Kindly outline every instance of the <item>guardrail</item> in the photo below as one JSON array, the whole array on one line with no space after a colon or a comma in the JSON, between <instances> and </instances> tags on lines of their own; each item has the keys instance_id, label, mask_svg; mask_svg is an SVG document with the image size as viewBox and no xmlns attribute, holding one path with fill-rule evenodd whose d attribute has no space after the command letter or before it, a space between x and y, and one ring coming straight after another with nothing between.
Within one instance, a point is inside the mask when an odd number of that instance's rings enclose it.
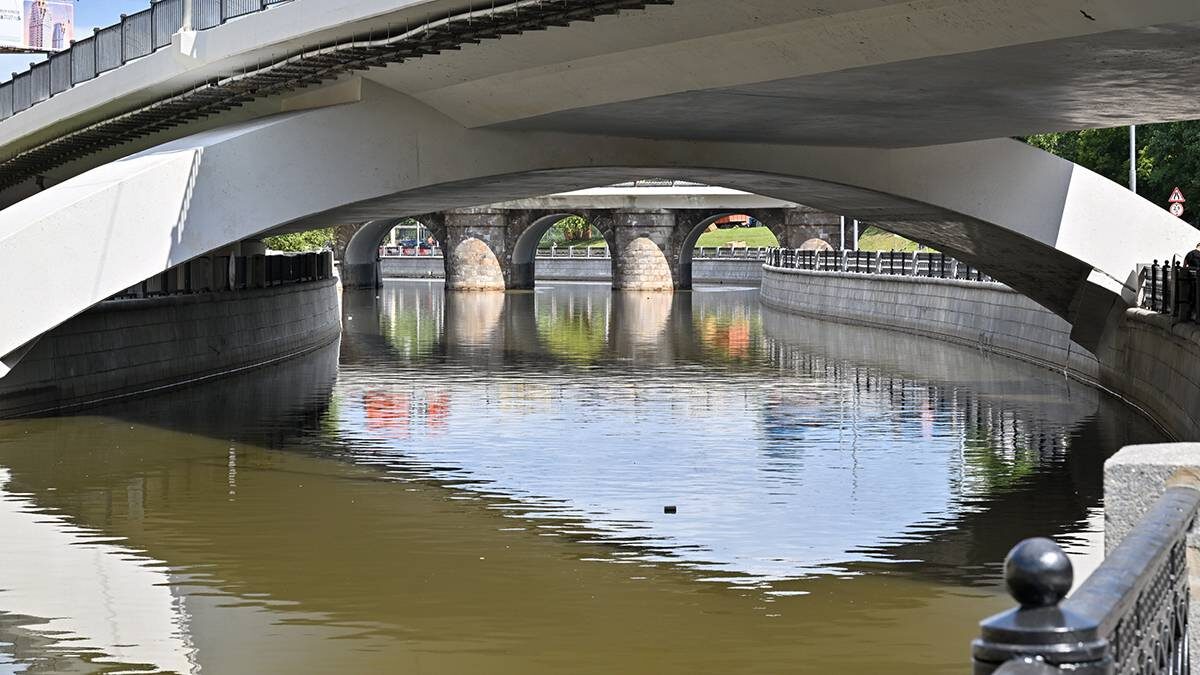
<instances>
[{"instance_id":1,"label":"guardrail","mask_svg":"<svg viewBox=\"0 0 1200 675\"><path fill-rule=\"evenodd\" d=\"M973 642L974 675L1051 675L1068 672L1077 675L1181 675L1189 673L1187 539L1200 507L1200 491L1194 485L1170 487L1095 571L1064 601L1073 581L1073 569L1065 554L1049 539L1031 539L1019 543L1005 560L1005 582L1020 607L994 616L981 622L981 637Z\"/></svg>"},{"instance_id":2,"label":"guardrail","mask_svg":"<svg viewBox=\"0 0 1200 675\"><path fill-rule=\"evenodd\" d=\"M333 279L333 256L330 252L287 255L220 256L198 258L160 273L113 296L109 299L133 299L268 287Z\"/></svg>"},{"instance_id":3,"label":"guardrail","mask_svg":"<svg viewBox=\"0 0 1200 675\"><path fill-rule=\"evenodd\" d=\"M425 247L390 247L380 248L379 258L413 258L442 257L443 253L439 246Z\"/></svg>"},{"instance_id":4,"label":"guardrail","mask_svg":"<svg viewBox=\"0 0 1200 675\"><path fill-rule=\"evenodd\" d=\"M748 260L766 260L771 250L765 247L696 247L693 252L693 259ZM547 248L538 248L537 258L611 258L611 252L607 246L552 246ZM439 247L424 249L417 247L401 247L392 252L380 252L380 258L442 257L443 253Z\"/></svg>"},{"instance_id":5,"label":"guardrail","mask_svg":"<svg viewBox=\"0 0 1200 675\"><path fill-rule=\"evenodd\" d=\"M693 259L717 259L740 260L766 260L772 248L767 247L696 247L693 252Z\"/></svg>"},{"instance_id":6,"label":"guardrail","mask_svg":"<svg viewBox=\"0 0 1200 675\"><path fill-rule=\"evenodd\" d=\"M1139 286L1138 305L1145 309L1171 316L1181 322L1200 322L1200 270L1183 266L1177 260L1169 262L1165 261L1161 264L1156 259L1152 264L1140 266L1138 270Z\"/></svg>"},{"instance_id":7,"label":"guardrail","mask_svg":"<svg viewBox=\"0 0 1200 675\"><path fill-rule=\"evenodd\" d=\"M927 252L871 252L844 250L815 251L809 250L775 248L768 251L765 263L777 268L837 272L950 279L984 282L995 282L993 278L974 267L941 253Z\"/></svg>"},{"instance_id":8,"label":"guardrail","mask_svg":"<svg viewBox=\"0 0 1200 675\"><path fill-rule=\"evenodd\" d=\"M121 21L111 26L95 29L93 35L73 42L68 49L49 55L46 61L31 65L30 69L22 73L14 73L10 81L0 85L0 121L102 74L170 45L172 35L187 27L187 4L191 5L191 30L204 30L218 26L233 18L261 11L290 0L156 0L147 9L131 15L121 15Z\"/></svg>"}]
</instances>

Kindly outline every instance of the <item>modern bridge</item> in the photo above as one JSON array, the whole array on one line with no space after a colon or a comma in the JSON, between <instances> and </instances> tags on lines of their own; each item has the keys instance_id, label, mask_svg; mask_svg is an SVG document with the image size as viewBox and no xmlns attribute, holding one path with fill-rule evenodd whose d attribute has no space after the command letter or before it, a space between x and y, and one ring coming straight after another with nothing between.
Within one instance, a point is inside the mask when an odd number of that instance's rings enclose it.
<instances>
[{"instance_id":1,"label":"modern bridge","mask_svg":"<svg viewBox=\"0 0 1200 675\"><path fill-rule=\"evenodd\" d=\"M1136 293L1135 265L1194 245L1194 229L1106 179L1007 137L1038 132L1195 118L1200 5L1184 0L1085 0L847 1L834 8L814 0L523 0L505 3L429 0L164 0L0 86L0 266L7 271L0 306L6 318L0 348L10 366L37 337L99 301L154 275L269 234L340 223L368 223L662 176L737 189L881 225L974 264L1071 322L1078 343L1092 349ZM617 241L662 250L641 214L633 212Z\"/></svg>"}]
</instances>

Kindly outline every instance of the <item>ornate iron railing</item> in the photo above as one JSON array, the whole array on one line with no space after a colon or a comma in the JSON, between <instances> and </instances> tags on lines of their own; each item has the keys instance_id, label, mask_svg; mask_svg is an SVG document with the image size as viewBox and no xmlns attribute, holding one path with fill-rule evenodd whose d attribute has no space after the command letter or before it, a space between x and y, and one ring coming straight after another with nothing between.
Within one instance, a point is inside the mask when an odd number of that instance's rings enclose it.
<instances>
[{"instance_id":1,"label":"ornate iron railing","mask_svg":"<svg viewBox=\"0 0 1200 675\"><path fill-rule=\"evenodd\" d=\"M1020 607L989 618L981 623L981 636L973 643L974 675L1049 675L1068 672L1080 675L1184 675L1189 674L1187 540L1200 507L1200 490L1193 485L1170 487L1143 518L1069 598L1065 599L1073 581L1073 569L1065 554L1049 539L1029 539L1014 547L1005 561L1005 582Z\"/></svg>"},{"instance_id":2,"label":"ornate iron railing","mask_svg":"<svg viewBox=\"0 0 1200 675\"><path fill-rule=\"evenodd\" d=\"M941 253L931 252L900 252L896 251L876 252L827 250L823 251L777 248L768 251L766 258L768 266L786 269L923 277L986 282L994 282L993 278L968 264Z\"/></svg>"}]
</instances>

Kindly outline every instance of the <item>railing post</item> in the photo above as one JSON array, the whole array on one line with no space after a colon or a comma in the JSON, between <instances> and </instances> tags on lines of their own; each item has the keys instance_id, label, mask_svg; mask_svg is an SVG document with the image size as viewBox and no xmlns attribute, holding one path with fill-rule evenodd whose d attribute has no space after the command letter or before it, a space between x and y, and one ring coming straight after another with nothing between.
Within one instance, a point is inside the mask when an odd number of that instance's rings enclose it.
<instances>
[{"instance_id":1,"label":"railing post","mask_svg":"<svg viewBox=\"0 0 1200 675\"><path fill-rule=\"evenodd\" d=\"M126 14L122 13L119 15L120 21L116 24L120 26L119 34L120 36L120 52L119 61L122 66L126 63L126 55L127 51L126 46L127 31L125 26L127 18Z\"/></svg>"},{"instance_id":2,"label":"railing post","mask_svg":"<svg viewBox=\"0 0 1200 675\"><path fill-rule=\"evenodd\" d=\"M1148 309L1157 312L1158 284L1158 262L1156 258L1150 267L1149 290L1149 304Z\"/></svg>"},{"instance_id":3,"label":"railing post","mask_svg":"<svg viewBox=\"0 0 1200 675\"><path fill-rule=\"evenodd\" d=\"M990 675L1009 662L1043 663L1049 666L1068 665L1074 675L1111 675L1114 670L1109 641L1101 636L1101 625L1097 619L1072 612L1059 605L1071 588L1074 576L1072 564L1065 554L1052 540L1042 538L1024 540L1011 550L1005 560L1004 575L1007 588L1020 607L990 617L981 623L981 636L972 644L974 675Z\"/></svg>"},{"instance_id":4,"label":"railing post","mask_svg":"<svg viewBox=\"0 0 1200 675\"><path fill-rule=\"evenodd\" d=\"M1192 284L1188 315L1188 321L1195 321L1200 320L1200 271L1194 269L1189 270L1190 280Z\"/></svg>"},{"instance_id":5,"label":"railing post","mask_svg":"<svg viewBox=\"0 0 1200 675\"><path fill-rule=\"evenodd\" d=\"M1178 261L1173 261L1168 272L1168 292L1170 300L1169 307L1169 312L1173 318L1177 318L1179 314L1179 292L1178 283L1180 267Z\"/></svg>"}]
</instances>

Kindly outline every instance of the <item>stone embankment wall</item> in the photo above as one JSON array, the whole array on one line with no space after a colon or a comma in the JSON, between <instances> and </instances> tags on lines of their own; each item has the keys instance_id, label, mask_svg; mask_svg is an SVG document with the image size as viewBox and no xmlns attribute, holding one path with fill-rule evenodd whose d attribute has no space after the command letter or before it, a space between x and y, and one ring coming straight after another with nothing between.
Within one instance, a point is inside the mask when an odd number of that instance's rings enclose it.
<instances>
[{"instance_id":1,"label":"stone embankment wall","mask_svg":"<svg viewBox=\"0 0 1200 675\"><path fill-rule=\"evenodd\" d=\"M609 258L564 258L538 258L536 265L536 278L543 280L576 281L608 281L612 279L612 264ZM762 263L758 260L697 259L693 260L693 280L698 283L718 283L759 285L762 277ZM381 278L439 279L444 277L444 266L441 258L417 257L389 257L381 259Z\"/></svg>"},{"instance_id":2,"label":"stone embankment wall","mask_svg":"<svg viewBox=\"0 0 1200 675\"><path fill-rule=\"evenodd\" d=\"M85 407L99 402L188 383L266 364L319 348L336 340L341 331L340 294L336 279L256 289L103 302L47 333L7 377L0 379L0 418Z\"/></svg>"},{"instance_id":3,"label":"stone embankment wall","mask_svg":"<svg viewBox=\"0 0 1200 675\"><path fill-rule=\"evenodd\" d=\"M1101 379L1102 383L1148 413L1179 440L1200 441L1200 326L1190 323L1175 323L1171 317L1140 309L1129 309L1121 317L1119 329L1113 332L1112 340L1099 351L1102 366Z\"/></svg>"},{"instance_id":4,"label":"stone embankment wall","mask_svg":"<svg viewBox=\"0 0 1200 675\"><path fill-rule=\"evenodd\" d=\"M1070 341L1071 326L1064 320L1002 284L902 276L809 271L766 267L763 272L762 303L775 309L825 320L874 326L946 340L1038 364L1111 391L1144 412L1177 439L1200 440L1200 327L1190 324L1172 325L1171 318L1134 308L1118 317L1118 325L1109 331L1109 340L1096 355Z\"/></svg>"},{"instance_id":5,"label":"stone embankment wall","mask_svg":"<svg viewBox=\"0 0 1200 675\"><path fill-rule=\"evenodd\" d=\"M1065 370L1082 379L1098 383L1099 365L1094 355L1070 341L1071 326L1064 320L1002 284L918 277L832 272L818 272L767 267L764 273L762 288L762 303L776 309L814 316L822 319L868 325L934 337L1018 358L1058 370Z\"/></svg>"}]
</instances>

